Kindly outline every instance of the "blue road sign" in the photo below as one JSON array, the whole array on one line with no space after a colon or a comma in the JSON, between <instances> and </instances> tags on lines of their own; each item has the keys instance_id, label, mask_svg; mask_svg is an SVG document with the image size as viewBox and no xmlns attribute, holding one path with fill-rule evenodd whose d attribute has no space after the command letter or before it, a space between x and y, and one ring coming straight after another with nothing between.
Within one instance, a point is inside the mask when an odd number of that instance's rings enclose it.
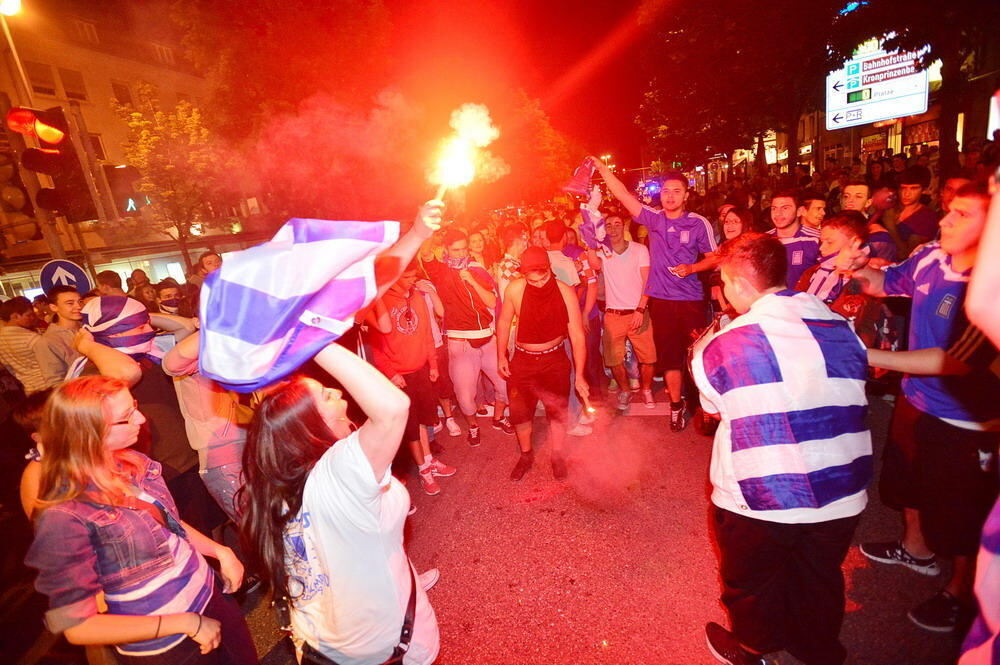
<instances>
[{"instance_id":1,"label":"blue road sign","mask_svg":"<svg viewBox=\"0 0 1000 665\"><path fill-rule=\"evenodd\" d=\"M53 287L59 285L65 285L74 286L81 295L91 290L92 286L90 279L83 268L74 262L63 259L55 259L46 263L42 268L40 278L42 289L47 292Z\"/></svg>"}]
</instances>

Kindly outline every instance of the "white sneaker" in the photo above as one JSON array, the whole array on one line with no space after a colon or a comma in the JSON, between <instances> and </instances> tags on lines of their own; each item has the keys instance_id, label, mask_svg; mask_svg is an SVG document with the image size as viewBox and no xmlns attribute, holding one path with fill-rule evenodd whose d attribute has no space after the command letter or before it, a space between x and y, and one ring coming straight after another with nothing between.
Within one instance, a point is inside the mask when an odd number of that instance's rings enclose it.
<instances>
[{"instance_id":1,"label":"white sneaker","mask_svg":"<svg viewBox=\"0 0 1000 665\"><path fill-rule=\"evenodd\" d=\"M437 425L433 426L432 430L435 435L441 432L444 426L440 419Z\"/></svg>"},{"instance_id":2,"label":"white sneaker","mask_svg":"<svg viewBox=\"0 0 1000 665\"><path fill-rule=\"evenodd\" d=\"M645 407L648 409L656 409L656 402L652 392L652 390L643 390L642 393L644 401Z\"/></svg>"},{"instance_id":3,"label":"white sneaker","mask_svg":"<svg viewBox=\"0 0 1000 665\"><path fill-rule=\"evenodd\" d=\"M592 433L592 427L585 424L579 423L572 428L567 430L565 434L572 436L586 436Z\"/></svg>"},{"instance_id":4,"label":"white sneaker","mask_svg":"<svg viewBox=\"0 0 1000 665\"><path fill-rule=\"evenodd\" d=\"M417 581L425 591L429 591L440 580L440 571L436 567L425 571L417 575Z\"/></svg>"},{"instance_id":5,"label":"white sneaker","mask_svg":"<svg viewBox=\"0 0 1000 665\"><path fill-rule=\"evenodd\" d=\"M596 413L587 413L585 410L581 415L579 419L579 425L592 425L597 419Z\"/></svg>"},{"instance_id":6,"label":"white sneaker","mask_svg":"<svg viewBox=\"0 0 1000 665\"><path fill-rule=\"evenodd\" d=\"M462 430L453 417L448 417L444 422L450 436L454 437L461 436Z\"/></svg>"}]
</instances>

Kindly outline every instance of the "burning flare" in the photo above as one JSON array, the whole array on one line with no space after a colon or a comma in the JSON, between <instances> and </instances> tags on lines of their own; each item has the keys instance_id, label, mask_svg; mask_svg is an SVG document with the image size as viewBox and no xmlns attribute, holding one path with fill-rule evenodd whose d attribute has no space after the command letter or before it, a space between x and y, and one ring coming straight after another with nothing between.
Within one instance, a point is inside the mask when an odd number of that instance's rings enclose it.
<instances>
[{"instance_id":1,"label":"burning flare","mask_svg":"<svg viewBox=\"0 0 1000 665\"><path fill-rule=\"evenodd\" d=\"M466 103L451 113L450 125L455 131L454 135L445 140L440 150L438 158L429 178L431 183L439 186L435 198L440 200L447 189L468 185L483 167L484 157L482 149L498 138L500 132L492 123L487 107L480 104Z\"/></svg>"}]
</instances>

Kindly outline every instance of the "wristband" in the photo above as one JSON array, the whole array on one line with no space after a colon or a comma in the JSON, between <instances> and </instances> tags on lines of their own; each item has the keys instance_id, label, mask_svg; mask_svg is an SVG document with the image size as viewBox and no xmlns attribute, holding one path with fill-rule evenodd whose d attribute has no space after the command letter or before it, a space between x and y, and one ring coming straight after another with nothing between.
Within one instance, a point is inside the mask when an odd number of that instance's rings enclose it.
<instances>
[{"instance_id":1,"label":"wristband","mask_svg":"<svg viewBox=\"0 0 1000 665\"><path fill-rule=\"evenodd\" d=\"M190 635L191 639L194 639L199 633L202 626L202 615L198 614L199 623L198 621L198 626L194 634Z\"/></svg>"}]
</instances>

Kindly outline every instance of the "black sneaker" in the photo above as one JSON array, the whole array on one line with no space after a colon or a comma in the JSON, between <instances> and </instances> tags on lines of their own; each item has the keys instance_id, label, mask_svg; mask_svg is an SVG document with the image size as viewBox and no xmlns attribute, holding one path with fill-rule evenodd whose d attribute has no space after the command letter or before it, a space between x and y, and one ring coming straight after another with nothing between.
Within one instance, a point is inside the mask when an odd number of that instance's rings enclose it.
<instances>
[{"instance_id":1,"label":"black sneaker","mask_svg":"<svg viewBox=\"0 0 1000 665\"><path fill-rule=\"evenodd\" d=\"M503 431L506 434L511 435L516 432L507 417L502 417L501 419L492 419L492 428Z\"/></svg>"},{"instance_id":2,"label":"black sneaker","mask_svg":"<svg viewBox=\"0 0 1000 665\"><path fill-rule=\"evenodd\" d=\"M671 408L670 417L671 421L670 426L672 432L680 432L685 429L689 421L689 416L687 412L687 407L686 400L682 399L680 408L675 410L676 409Z\"/></svg>"},{"instance_id":3,"label":"black sneaker","mask_svg":"<svg viewBox=\"0 0 1000 665\"><path fill-rule=\"evenodd\" d=\"M480 428L477 426L470 426L468 434L468 442L471 447L477 447L481 444L480 433Z\"/></svg>"},{"instance_id":4,"label":"black sneaker","mask_svg":"<svg viewBox=\"0 0 1000 665\"><path fill-rule=\"evenodd\" d=\"M934 555L928 558L918 558L909 553L899 540L887 542L863 543L859 548L862 554L871 560L891 565L900 564L923 575L930 576L937 576L940 572L940 567Z\"/></svg>"},{"instance_id":5,"label":"black sneaker","mask_svg":"<svg viewBox=\"0 0 1000 665\"><path fill-rule=\"evenodd\" d=\"M942 590L930 598L908 612L908 616L912 622L928 631L944 633L953 632L957 625L962 607L960 602L949 592Z\"/></svg>"},{"instance_id":6,"label":"black sneaker","mask_svg":"<svg viewBox=\"0 0 1000 665\"><path fill-rule=\"evenodd\" d=\"M765 659L761 656L750 652L743 647L731 632L714 622L709 622L705 628L707 646L714 657L720 662L729 665L766 665Z\"/></svg>"},{"instance_id":7,"label":"black sneaker","mask_svg":"<svg viewBox=\"0 0 1000 665\"><path fill-rule=\"evenodd\" d=\"M553 476L556 480L564 480L567 476L567 469L565 461L561 456L553 456L551 461Z\"/></svg>"},{"instance_id":8,"label":"black sneaker","mask_svg":"<svg viewBox=\"0 0 1000 665\"><path fill-rule=\"evenodd\" d=\"M533 466L533 451L522 452L515 466L511 472L510 477L510 481L520 481L527 472Z\"/></svg>"}]
</instances>

